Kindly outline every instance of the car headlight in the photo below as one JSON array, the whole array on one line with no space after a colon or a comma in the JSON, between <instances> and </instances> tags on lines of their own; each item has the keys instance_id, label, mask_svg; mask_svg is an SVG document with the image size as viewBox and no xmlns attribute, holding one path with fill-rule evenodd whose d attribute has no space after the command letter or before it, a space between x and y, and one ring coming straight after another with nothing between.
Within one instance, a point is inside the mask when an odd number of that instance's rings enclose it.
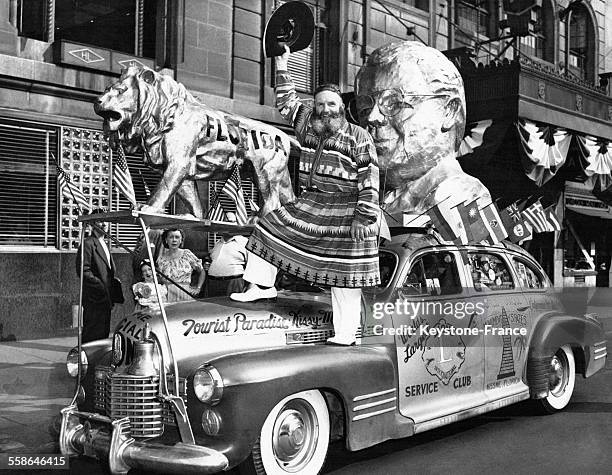
<instances>
[{"instance_id":1,"label":"car headlight","mask_svg":"<svg viewBox=\"0 0 612 475\"><path fill-rule=\"evenodd\" d=\"M196 370L193 380L193 386L196 396L200 401L214 405L220 401L223 391L223 381L218 371L213 366L207 366Z\"/></svg>"},{"instance_id":2,"label":"car headlight","mask_svg":"<svg viewBox=\"0 0 612 475\"><path fill-rule=\"evenodd\" d=\"M78 348L72 348L69 353L67 357L66 364L68 374L72 377L77 377L78 373ZM87 357L85 351L81 350L82 377L86 374L88 366L88 362Z\"/></svg>"}]
</instances>

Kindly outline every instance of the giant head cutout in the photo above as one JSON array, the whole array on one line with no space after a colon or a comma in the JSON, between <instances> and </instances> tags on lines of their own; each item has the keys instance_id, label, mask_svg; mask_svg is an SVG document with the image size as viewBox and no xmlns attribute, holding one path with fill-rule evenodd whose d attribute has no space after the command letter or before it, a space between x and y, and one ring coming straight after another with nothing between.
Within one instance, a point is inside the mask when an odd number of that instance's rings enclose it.
<instances>
[{"instance_id":1,"label":"giant head cutout","mask_svg":"<svg viewBox=\"0 0 612 475\"><path fill-rule=\"evenodd\" d=\"M456 159L456 152L462 139L465 126L466 109L463 82L458 70L441 52L418 42L406 41L386 45L375 50L369 57L357 75L355 87L357 109L361 125L367 128L372 135L377 150L381 172L381 187L384 187L386 210L391 213L422 213L437 203L450 198L456 203L479 198L484 204L490 202L489 192L480 181L462 171Z\"/></svg>"}]
</instances>

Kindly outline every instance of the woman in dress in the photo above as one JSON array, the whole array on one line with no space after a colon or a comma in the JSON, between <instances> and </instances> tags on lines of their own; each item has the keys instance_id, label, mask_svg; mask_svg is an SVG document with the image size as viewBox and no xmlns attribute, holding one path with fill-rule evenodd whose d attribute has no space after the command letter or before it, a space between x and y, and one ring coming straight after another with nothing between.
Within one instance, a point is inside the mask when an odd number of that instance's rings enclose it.
<instances>
[{"instance_id":1,"label":"woman in dress","mask_svg":"<svg viewBox=\"0 0 612 475\"><path fill-rule=\"evenodd\" d=\"M184 235L181 229L174 228L164 230L162 237L162 242L164 247L157 260L158 270L179 284L192 295L185 292L169 281L165 282L168 288L168 293L167 302L173 302L190 300L199 294L205 279L206 275L203 268L201 259L199 259L188 249L181 248L184 240ZM198 274L197 285L191 286L192 278L194 272Z\"/></svg>"}]
</instances>

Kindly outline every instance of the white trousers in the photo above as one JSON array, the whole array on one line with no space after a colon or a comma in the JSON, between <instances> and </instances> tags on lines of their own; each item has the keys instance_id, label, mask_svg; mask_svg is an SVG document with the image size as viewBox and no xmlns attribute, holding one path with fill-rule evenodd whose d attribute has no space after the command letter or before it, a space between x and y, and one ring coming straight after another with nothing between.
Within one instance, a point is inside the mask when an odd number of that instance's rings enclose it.
<instances>
[{"instance_id":1,"label":"white trousers","mask_svg":"<svg viewBox=\"0 0 612 475\"><path fill-rule=\"evenodd\" d=\"M332 306L333 314L333 323L335 335L334 339L338 341L351 342L355 340L355 334L361 321L361 288L347 288L331 287ZM247 263L243 277L245 281L264 287L274 287L278 269L274 266L260 257L248 251L248 256Z\"/></svg>"}]
</instances>

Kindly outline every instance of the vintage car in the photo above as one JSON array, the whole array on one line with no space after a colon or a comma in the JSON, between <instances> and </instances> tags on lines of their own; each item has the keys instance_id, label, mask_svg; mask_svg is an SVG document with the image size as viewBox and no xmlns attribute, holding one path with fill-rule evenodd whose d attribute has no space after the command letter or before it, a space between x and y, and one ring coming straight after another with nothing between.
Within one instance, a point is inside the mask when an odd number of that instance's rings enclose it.
<instances>
[{"instance_id":1,"label":"vintage car","mask_svg":"<svg viewBox=\"0 0 612 475\"><path fill-rule=\"evenodd\" d=\"M577 372L587 378L605 366L607 351L603 328L594 315L568 315L540 265L520 247L507 243L491 246L453 246L418 228L394 229L392 242L380 246L381 286L364 291L362 324L356 346L341 347L324 344L333 333L330 297L325 290L306 292L280 291L276 302L236 303L225 297L171 304L126 316L116 327L112 338L83 345L81 357L76 347L68 354L68 372L77 378L80 363L81 388L72 405L62 410L61 449L64 454L94 457L109 466L111 473L124 473L133 468L162 473L211 473L237 467L249 474L315 474L323 469L330 441L341 440L349 451L359 450L386 440L405 437L532 398L546 413L561 410L569 403Z\"/></svg>"}]
</instances>

